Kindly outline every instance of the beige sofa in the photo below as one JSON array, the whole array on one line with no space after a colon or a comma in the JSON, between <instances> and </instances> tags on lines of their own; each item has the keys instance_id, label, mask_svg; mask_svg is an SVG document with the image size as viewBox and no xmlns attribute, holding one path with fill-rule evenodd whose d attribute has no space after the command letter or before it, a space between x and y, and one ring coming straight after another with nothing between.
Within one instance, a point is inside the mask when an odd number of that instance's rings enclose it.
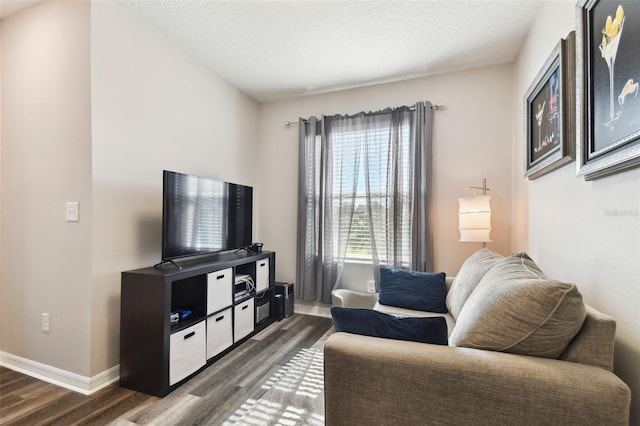
<instances>
[{"instance_id":1,"label":"beige sofa","mask_svg":"<svg viewBox=\"0 0 640 426\"><path fill-rule=\"evenodd\" d=\"M504 258L484 249L467 260L456 278L447 278L447 320L449 327L449 346L444 346L343 333L332 334L325 345L325 419L327 425L626 425L629 421L630 389L612 372L615 324L613 319L583 304L575 286L547 279L526 255ZM523 336L519 319L542 314L543 320ZM409 311L376 303L375 309L423 317L429 313ZM563 330L574 327L577 331L564 335L565 344L558 343ZM505 306L516 305L517 318L509 317L513 312L504 312ZM561 300L546 313L544 303L553 303L553 296Z\"/></svg>"}]
</instances>

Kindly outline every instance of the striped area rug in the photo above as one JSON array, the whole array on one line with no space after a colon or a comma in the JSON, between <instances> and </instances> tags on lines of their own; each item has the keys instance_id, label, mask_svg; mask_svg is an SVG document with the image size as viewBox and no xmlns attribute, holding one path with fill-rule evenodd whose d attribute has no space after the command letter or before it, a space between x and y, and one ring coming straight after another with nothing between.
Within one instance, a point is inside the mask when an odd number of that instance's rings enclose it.
<instances>
[{"instance_id":1,"label":"striped area rug","mask_svg":"<svg viewBox=\"0 0 640 426\"><path fill-rule=\"evenodd\" d=\"M324 425L324 345L329 336L335 332L335 328L331 327L311 348L302 349L297 352L285 366L281 368L261 386L267 391L258 399L249 399L222 425L226 426L270 426L274 425L291 426L320 426Z\"/></svg>"},{"instance_id":2,"label":"striped area rug","mask_svg":"<svg viewBox=\"0 0 640 426\"><path fill-rule=\"evenodd\" d=\"M300 425L320 426L324 424L323 362L323 347L315 344L313 348L302 349L284 366L275 373L262 387L267 390L258 400L248 399L223 425L230 426L258 425L262 426L281 425L285 426Z\"/></svg>"}]
</instances>

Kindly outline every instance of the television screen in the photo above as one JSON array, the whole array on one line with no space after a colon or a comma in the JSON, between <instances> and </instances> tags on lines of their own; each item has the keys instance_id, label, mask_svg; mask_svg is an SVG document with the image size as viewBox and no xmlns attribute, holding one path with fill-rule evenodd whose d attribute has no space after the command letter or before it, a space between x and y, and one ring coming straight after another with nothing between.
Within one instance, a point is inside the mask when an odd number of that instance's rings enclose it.
<instances>
[{"instance_id":1,"label":"television screen","mask_svg":"<svg viewBox=\"0 0 640 426\"><path fill-rule=\"evenodd\" d=\"M225 182L213 179L184 174L165 170L163 174L163 210L162 257L163 261L177 258L248 247L252 242L252 187Z\"/></svg>"}]
</instances>

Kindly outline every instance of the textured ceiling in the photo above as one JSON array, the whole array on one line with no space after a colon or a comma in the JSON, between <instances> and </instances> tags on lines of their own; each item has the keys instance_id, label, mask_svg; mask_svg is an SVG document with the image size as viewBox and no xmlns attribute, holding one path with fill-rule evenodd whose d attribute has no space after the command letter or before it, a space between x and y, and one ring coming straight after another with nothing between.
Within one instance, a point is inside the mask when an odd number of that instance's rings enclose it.
<instances>
[{"instance_id":1,"label":"textured ceiling","mask_svg":"<svg viewBox=\"0 0 640 426\"><path fill-rule=\"evenodd\" d=\"M508 62L514 60L540 4L534 0L489 0L305 1L136 0L118 0L131 12L234 86L259 102L269 101L405 79ZM0 12L6 15L38 2L29 0L0 0Z\"/></svg>"},{"instance_id":2,"label":"textured ceiling","mask_svg":"<svg viewBox=\"0 0 640 426\"><path fill-rule=\"evenodd\" d=\"M529 0L506 0L343 1L150 1L120 0L128 9L236 87L258 101L268 101L342 89L507 62L514 60L540 3Z\"/></svg>"}]
</instances>

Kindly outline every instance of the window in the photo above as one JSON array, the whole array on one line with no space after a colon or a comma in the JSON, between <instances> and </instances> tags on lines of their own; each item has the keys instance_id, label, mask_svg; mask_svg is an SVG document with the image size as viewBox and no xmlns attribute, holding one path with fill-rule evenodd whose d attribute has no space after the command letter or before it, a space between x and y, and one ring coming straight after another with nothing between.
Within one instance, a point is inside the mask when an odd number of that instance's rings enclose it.
<instances>
[{"instance_id":1,"label":"window","mask_svg":"<svg viewBox=\"0 0 640 426\"><path fill-rule=\"evenodd\" d=\"M332 131L331 136L332 149L330 157L332 180L331 205L333 218L340 218L331 222L334 241L346 241L345 261L372 261L376 253L380 264L410 266L411 177L410 170L410 122L406 118L393 133L388 123L382 124L377 121L369 122L365 120L362 124ZM334 244L334 256L338 258L338 251L344 248L342 243Z\"/></svg>"},{"instance_id":2,"label":"window","mask_svg":"<svg viewBox=\"0 0 640 426\"><path fill-rule=\"evenodd\" d=\"M386 266L423 271L432 270L428 210L430 181L432 104L418 101L414 106L405 106L349 116L339 115L300 119L297 257L296 275L298 295L302 300L314 300L331 303L331 291L341 282L344 261L359 261L371 263L375 278L380 266Z\"/></svg>"}]
</instances>

